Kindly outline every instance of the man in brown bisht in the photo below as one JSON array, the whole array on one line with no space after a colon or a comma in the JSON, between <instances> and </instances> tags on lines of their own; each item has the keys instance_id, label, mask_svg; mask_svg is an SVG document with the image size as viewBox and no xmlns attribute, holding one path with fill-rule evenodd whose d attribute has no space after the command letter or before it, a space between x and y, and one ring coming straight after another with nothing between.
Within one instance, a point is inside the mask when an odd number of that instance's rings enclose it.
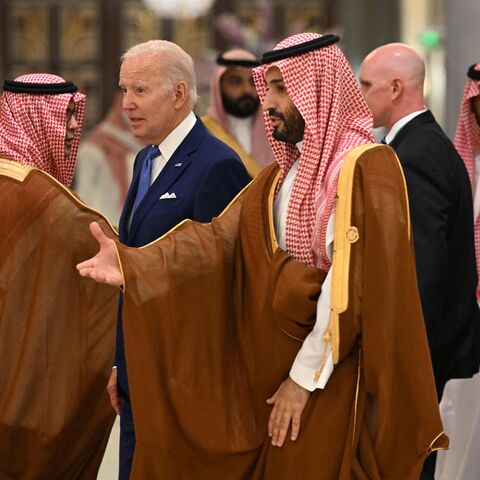
<instances>
[{"instance_id":1,"label":"man in brown bisht","mask_svg":"<svg viewBox=\"0 0 480 480\"><path fill-rule=\"evenodd\" d=\"M254 70L256 86L269 118L267 130L278 163L264 169L224 212L207 225L186 221L155 242L139 250L113 244L94 223L91 228L101 246L99 254L77 266L81 275L125 288L125 346L132 378L131 394L137 441L131 478L260 480L315 479L374 479L417 480L425 458L431 451L448 446L440 419L415 276L405 184L397 159L390 147L370 145L371 118L345 57L335 44L339 37L307 33L289 37L263 56L262 66Z\"/></svg>"},{"instance_id":2,"label":"man in brown bisht","mask_svg":"<svg viewBox=\"0 0 480 480\"><path fill-rule=\"evenodd\" d=\"M85 97L73 83L51 74L29 74L4 83L0 107L0 294L0 479L95 479L114 418L105 388L109 377L114 348L116 297L115 289L79 280L74 267L86 250L94 252L96 245L83 231L93 219L109 230L108 223L98 214L89 210L68 190L74 171L84 113Z\"/></svg>"},{"instance_id":3,"label":"man in brown bisht","mask_svg":"<svg viewBox=\"0 0 480 480\"><path fill-rule=\"evenodd\" d=\"M202 116L202 121L210 132L232 148L238 154L252 178L256 176L263 167L275 161L265 130L263 115L252 75L252 68L260 65L258 59L251 53L242 49L236 48L227 51L218 56L212 75L210 91L210 106L206 115Z\"/></svg>"}]
</instances>

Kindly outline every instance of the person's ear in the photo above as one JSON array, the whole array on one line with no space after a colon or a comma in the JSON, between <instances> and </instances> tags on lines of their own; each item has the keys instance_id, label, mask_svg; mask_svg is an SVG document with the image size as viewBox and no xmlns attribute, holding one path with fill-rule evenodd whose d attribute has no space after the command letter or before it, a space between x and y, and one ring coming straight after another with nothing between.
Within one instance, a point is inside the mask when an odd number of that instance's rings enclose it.
<instances>
[{"instance_id":1,"label":"person's ear","mask_svg":"<svg viewBox=\"0 0 480 480\"><path fill-rule=\"evenodd\" d=\"M396 78L392 80L391 85L391 92L392 100L397 100L401 95L403 91L403 84L401 80L397 78Z\"/></svg>"},{"instance_id":2,"label":"person's ear","mask_svg":"<svg viewBox=\"0 0 480 480\"><path fill-rule=\"evenodd\" d=\"M188 94L188 86L186 82L185 81L181 81L176 84L173 94L174 92L174 108L178 110L182 108L187 100Z\"/></svg>"}]
</instances>

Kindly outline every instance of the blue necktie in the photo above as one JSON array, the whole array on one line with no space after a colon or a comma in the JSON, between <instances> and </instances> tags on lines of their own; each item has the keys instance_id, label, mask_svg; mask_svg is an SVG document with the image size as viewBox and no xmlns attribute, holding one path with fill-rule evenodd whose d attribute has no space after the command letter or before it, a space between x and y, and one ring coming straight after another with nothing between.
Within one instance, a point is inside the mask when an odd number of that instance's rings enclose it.
<instances>
[{"instance_id":1,"label":"blue necktie","mask_svg":"<svg viewBox=\"0 0 480 480\"><path fill-rule=\"evenodd\" d=\"M150 186L152 163L153 159L161 154L159 149L157 145L152 145L146 157L141 169L138 186L137 193L134 205L134 213L138 207L145 196Z\"/></svg>"}]
</instances>

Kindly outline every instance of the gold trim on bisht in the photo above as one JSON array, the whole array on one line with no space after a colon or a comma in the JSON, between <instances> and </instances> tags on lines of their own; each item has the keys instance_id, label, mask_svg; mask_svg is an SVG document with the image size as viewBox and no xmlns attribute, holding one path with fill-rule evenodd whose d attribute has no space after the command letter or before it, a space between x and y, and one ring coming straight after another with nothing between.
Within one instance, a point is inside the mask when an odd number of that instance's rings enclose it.
<instances>
[{"instance_id":1,"label":"gold trim on bisht","mask_svg":"<svg viewBox=\"0 0 480 480\"><path fill-rule=\"evenodd\" d=\"M359 240L358 228L351 224L351 218L354 172L358 158L368 150L379 148L384 149L390 147L374 144L357 146L349 152L345 158L340 172L337 189L335 227L333 251L330 326L333 360L336 365L339 360L340 334L339 329L339 315L347 310L348 305L350 256L352 244ZM405 195L409 240L411 237L411 231L407 189L404 175L399 161L395 154L396 160L403 180Z\"/></svg>"},{"instance_id":2,"label":"gold trim on bisht","mask_svg":"<svg viewBox=\"0 0 480 480\"><path fill-rule=\"evenodd\" d=\"M6 159L0 158L0 175L6 176L14 179L19 181L23 183L26 178L33 169L34 171L34 167L25 164L21 164L17 162Z\"/></svg>"},{"instance_id":3,"label":"gold trim on bisht","mask_svg":"<svg viewBox=\"0 0 480 480\"><path fill-rule=\"evenodd\" d=\"M139 247L135 247L140 250L147 248L153 244L169 235L171 233L175 231L185 224L188 223L194 222L194 220L188 218L183 220L177 224L161 236L149 243ZM253 180L252 180L239 192L237 194L230 202L225 208L217 217L222 217L232 206L240 196L244 194L244 193L251 184ZM211 222L202 222L204 225L212 223Z\"/></svg>"},{"instance_id":4,"label":"gold trim on bisht","mask_svg":"<svg viewBox=\"0 0 480 480\"><path fill-rule=\"evenodd\" d=\"M359 236L357 228L351 225L351 216L354 173L356 162L361 155L367 150L375 147L371 145L361 145L351 150L345 158L339 176L337 191L335 221L335 228L333 248L331 301L330 323L333 360L336 365L339 360L339 346L340 342L339 331L339 315L347 310L348 300L349 272L351 245L358 240Z\"/></svg>"},{"instance_id":5,"label":"gold trim on bisht","mask_svg":"<svg viewBox=\"0 0 480 480\"><path fill-rule=\"evenodd\" d=\"M53 176L46 172L31 165L25 164L21 164L13 160L3 159L0 158L0 175L15 179L23 183L30 173L36 172L47 177L61 189L65 193L78 204L88 208L91 211L102 217L104 221L108 224L115 233L117 233L116 229L106 217L100 212L92 208L84 202L66 186Z\"/></svg>"},{"instance_id":6,"label":"gold trim on bisht","mask_svg":"<svg viewBox=\"0 0 480 480\"><path fill-rule=\"evenodd\" d=\"M434 444L443 436L446 435L444 430L441 433L437 435L431 443L428 449L429 454L430 453L434 451L445 450L449 449L448 448L444 447L438 447L434 448Z\"/></svg>"},{"instance_id":7,"label":"gold trim on bisht","mask_svg":"<svg viewBox=\"0 0 480 480\"><path fill-rule=\"evenodd\" d=\"M268 209L269 227L271 243L272 250L273 254L279 248L278 241L276 235L274 221L274 205L275 193L278 182L281 175L281 170L279 170L276 175L272 184L270 190L268 197Z\"/></svg>"}]
</instances>

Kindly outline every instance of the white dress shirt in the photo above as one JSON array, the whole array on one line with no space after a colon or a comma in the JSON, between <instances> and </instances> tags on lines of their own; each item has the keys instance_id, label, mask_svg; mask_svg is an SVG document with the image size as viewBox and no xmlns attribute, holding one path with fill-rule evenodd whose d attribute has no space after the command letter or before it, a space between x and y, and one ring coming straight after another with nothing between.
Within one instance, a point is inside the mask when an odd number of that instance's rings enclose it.
<instances>
[{"instance_id":1,"label":"white dress shirt","mask_svg":"<svg viewBox=\"0 0 480 480\"><path fill-rule=\"evenodd\" d=\"M409 122L414 118L419 115L425 112L426 108L418 111L413 112L403 117L396 122L389 131L385 137L385 141L387 145L391 143L399 131Z\"/></svg>"},{"instance_id":2,"label":"white dress shirt","mask_svg":"<svg viewBox=\"0 0 480 480\"><path fill-rule=\"evenodd\" d=\"M317 303L317 313L315 326L306 338L298 353L290 371L290 376L297 384L310 391L320 388L324 388L333 370L333 358L331 350L331 343L325 344L323 336L328 327L330 315L331 268L322 286L322 290ZM286 251L286 243L285 238L287 210L299 164L298 159L290 169L285 178L274 202L274 215L275 231L279 247ZM330 259L332 259L335 219L335 215L332 211L328 224L326 235L327 252ZM327 359L319 377L316 376L321 360L324 355L325 345L327 345ZM301 151L301 141L296 147Z\"/></svg>"},{"instance_id":3,"label":"white dress shirt","mask_svg":"<svg viewBox=\"0 0 480 480\"><path fill-rule=\"evenodd\" d=\"M183 121L164 139L162 143L158 145L161 155L153 159L151 173L150 185L153 183L165 166L168 161L172 156L183 141L193 128L197 120L192 110Z\"/></svg>"},{"instance_id":4,"label":"white dress shirt","mask_svg":"<svg viewBox=\"0 0 480 480\"><path fill-rule=\"evenodd\" d=\"M197 120L192 110L181 123L173 130L170 133L158 146L160 151L160 155L154 158L152 162L150 182L150 187L161 172L169 160L183 141L193 128ZM132 207L128 224L128 228L130 228L134 212Z\"/></svg>"}]
</instances>

